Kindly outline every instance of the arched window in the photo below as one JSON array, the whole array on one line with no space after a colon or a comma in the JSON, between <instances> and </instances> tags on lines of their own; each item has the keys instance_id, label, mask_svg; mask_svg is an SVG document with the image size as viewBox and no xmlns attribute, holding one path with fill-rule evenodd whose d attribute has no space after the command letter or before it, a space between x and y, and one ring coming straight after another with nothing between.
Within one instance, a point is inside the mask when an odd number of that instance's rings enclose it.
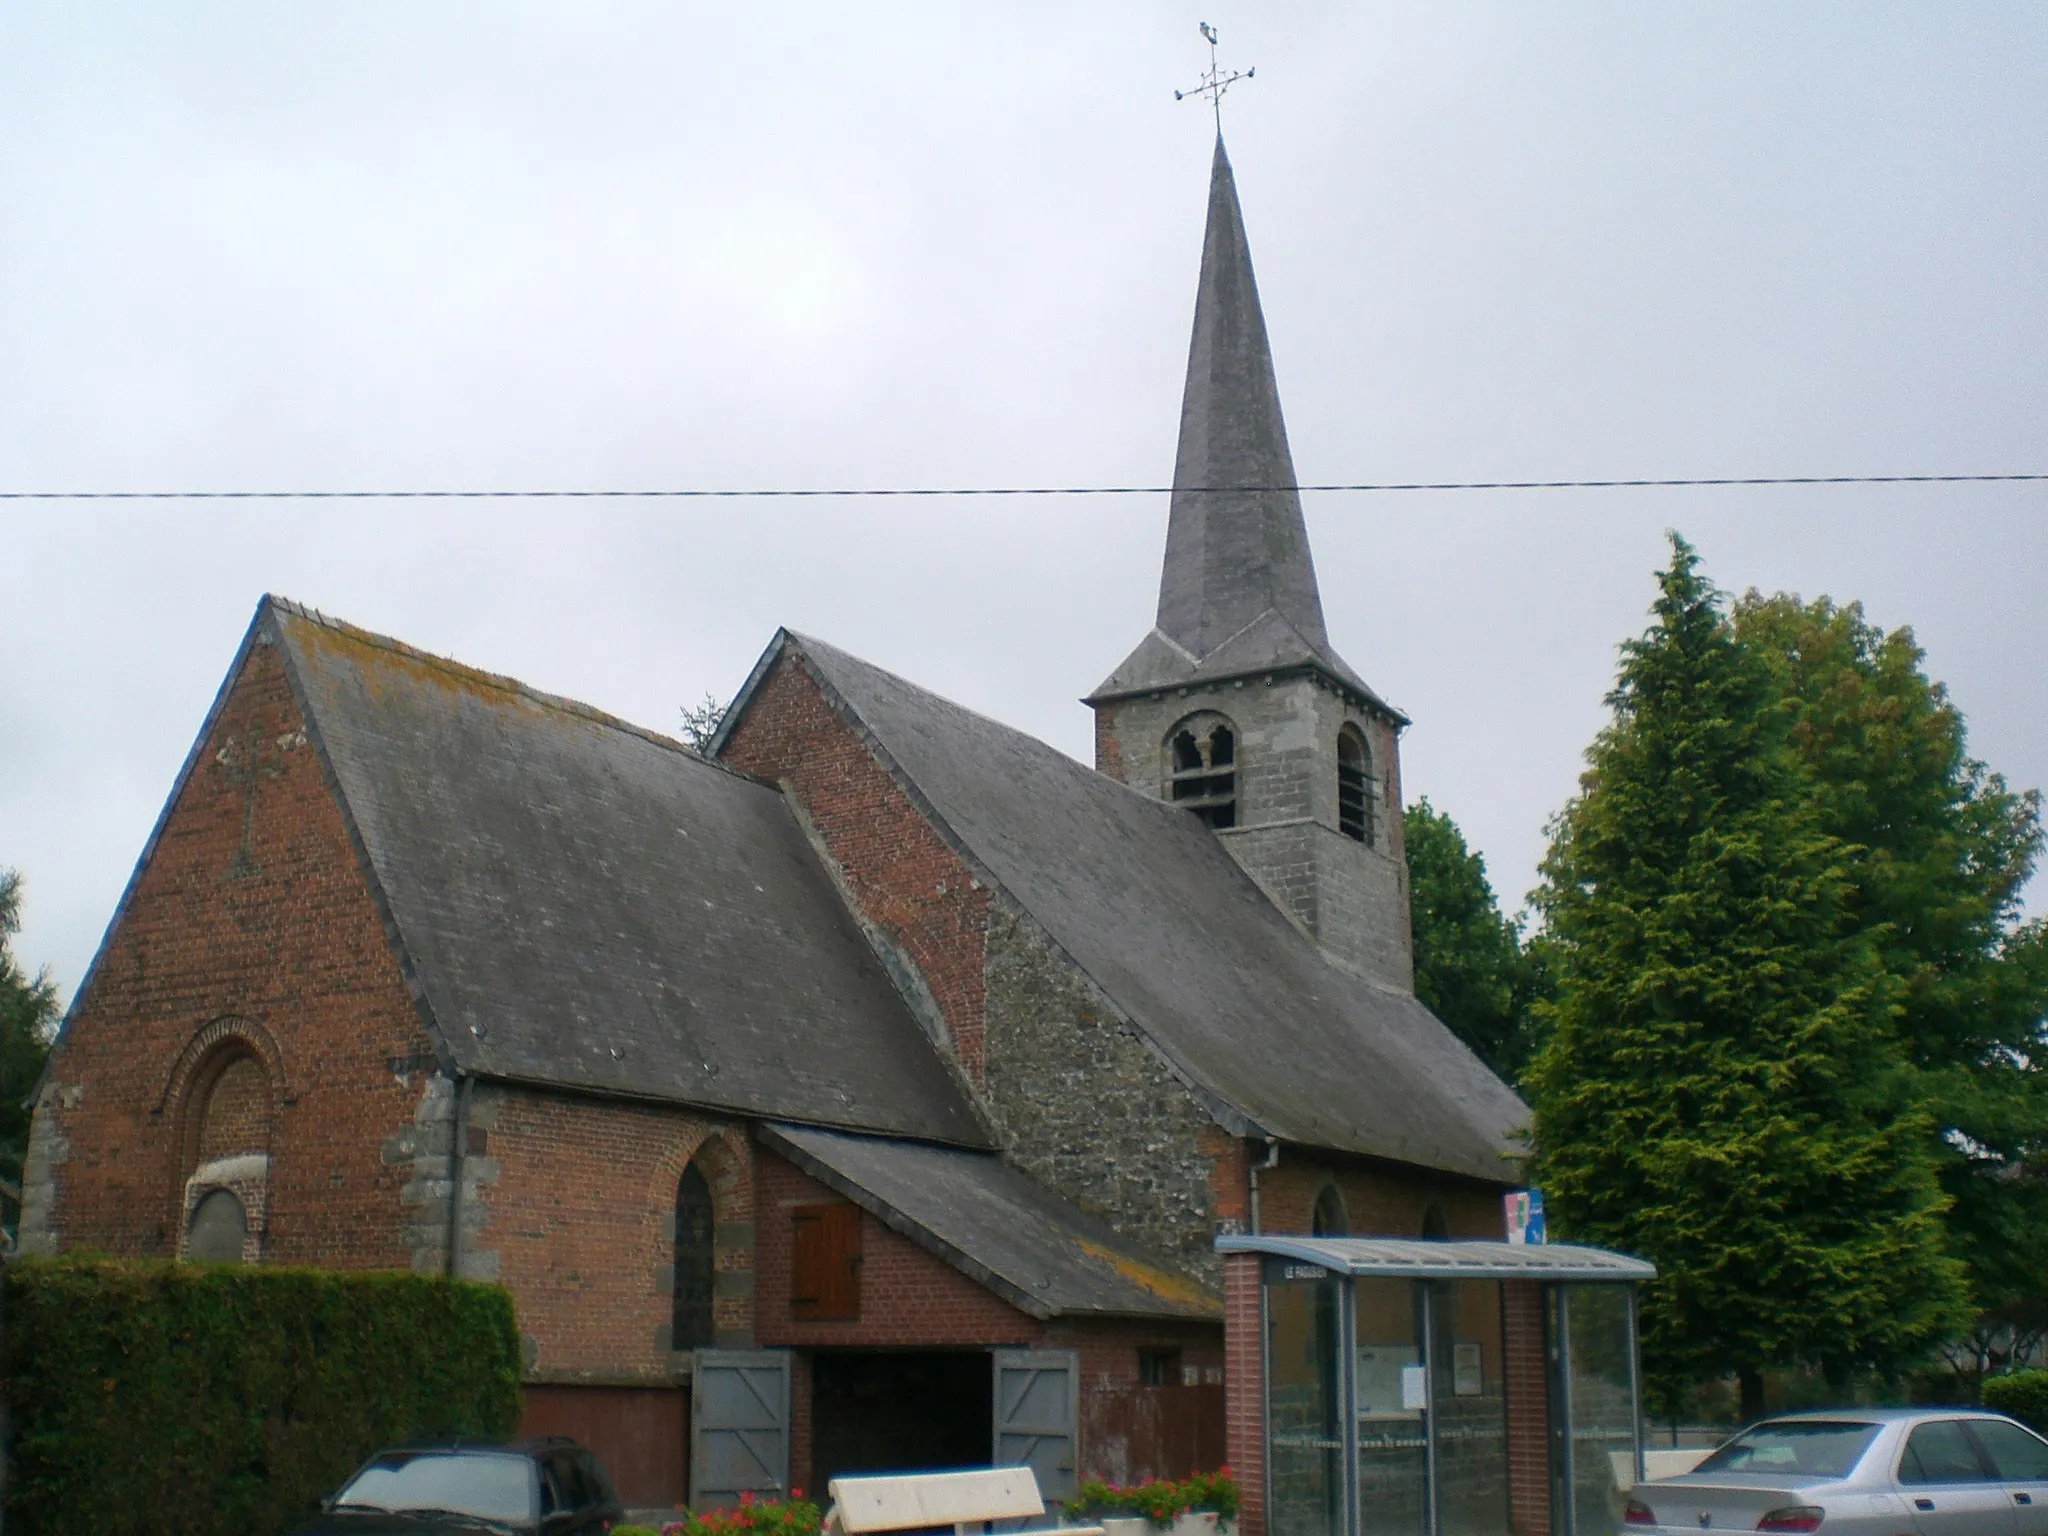
<instances>
[{"instance_id":1,"label":"arched window","mask_svg":"<svg viewBox=\"0 0 2048 1536\"><path fill-rule=\"evenodd\" d=\"M1177 805L1193 811L1212 828L1228 828L1237 825L1235 733L1230 723L1217 715L1195 716L1175 727L1169 738L1169 769L1170 799Z\"/></svg>"},{"instance_id":2,"label":"arched window","mask_svg":"<svg viewBox=\"0 0 2048 1536\"><path fill-rule=\"evenodd\" d=\"M208 1050L191 1078L183 1116L184 1203L179 1255L206 1263L253 1261L261 1257L267 1220L268 1179L273 1128L272 1082L268 1069L243 1037L231 1036Z\"/></svg>"},{"instance_id":3,"label":"arched window","mask_svg":"<svg viewBox=\"0 0 2048 1536\"><path fill-rule=\"evenodd\" d=\"M1348 1234L1348 1217L1341 1194L1334 1184L1328 1184L1320 1191L1315 1201L1311 1217L1311 1236L1343 1236Z\"/></svg>"},{"instance_id":4,"label":"arched window","mask_svg":"<svg viewBox=\"0 0 2048 1536\"><path fill-rule=\"evenodd\" d=\"M247 1217L241 1200L228 1188L215 1188L198 1200L192 1212L186 1238L186 1256L193 1261L208 1263L237 1263L242 1260L247 1232Z\"/></svg>"},{"instance_id":5,"label":"arched window","mask_svg":"<svg viewBox=\"0 0 2048 1536\"><path fill-rule=\"evenodd\" d=\"M1354 840L1370 845L1375 841L1374 806L1371 794L1370 754L1362 733L1354 726L1347 724L1340 730L1338 742L1338 819L1340 832Z\"/></svg>"},{"instance_id":6,"label":"arched window","mask_svg":"<svg viewBox=\"0 0 2048 1536\"><path fill-rule=\"evenodd\" d=\"M716 1333L713 1311L715 1214L710 1185L694 1161L684 1169L676 1191L673 1257L673 1315L670 1348L686 1350L712 1345Z\"/></svg>"},{"instance_id":7,"label":"arched window","mask_svg":"<svg viewBox=\"0 0 2048 1536\"><path fill-rule=\"evenodd\" d=\"M1441 1206L1433 1201L1426 1206L1423 1217L1420 1235L1423 1240L1438 1241L1449 1240L1450 1234L1447 1219Z\"/></svg>"}]
</instances>

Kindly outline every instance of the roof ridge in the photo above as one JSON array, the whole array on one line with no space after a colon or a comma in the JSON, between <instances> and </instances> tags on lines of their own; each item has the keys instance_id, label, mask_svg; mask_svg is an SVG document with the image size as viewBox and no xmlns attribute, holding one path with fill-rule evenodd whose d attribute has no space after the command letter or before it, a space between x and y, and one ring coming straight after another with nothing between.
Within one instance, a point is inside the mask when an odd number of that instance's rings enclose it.
<instances>
[{"instance_id":1,"label":"roof ridge","mask_svg":"<svg viewBox=\"0 0 2048 1536\"><path fill-rule=\"evenodd\" d=\"M784 631L803 646L820 646L860 666L865 667L941 704L982 721L1062 760L1090 783L1096 783L1134 797L1144 805L1173 815L1186 814L1177 807L1107 774L1027 730L971 707L831 643L793 630ZM860 715L859 708L848 701L855 714Z\"/></svg>"},{"instance_id":2,"label":"roof ridge","mask_svg":"<svg viewBox=\"0 0 2048 1536\"><path fill-rule=\"evenodd\" d=\"M273 592L265 595L264 601L283 612L364 645L380 649L461 680L506 692L543 708L552 709L584 721L633 735L707 766L753 783L768 784L766 780L698 752L682 741L567 696L547 692L510 675L491 672L453 658L426 651L388 635L370 630Z\"/></svg>"}]
</instances>

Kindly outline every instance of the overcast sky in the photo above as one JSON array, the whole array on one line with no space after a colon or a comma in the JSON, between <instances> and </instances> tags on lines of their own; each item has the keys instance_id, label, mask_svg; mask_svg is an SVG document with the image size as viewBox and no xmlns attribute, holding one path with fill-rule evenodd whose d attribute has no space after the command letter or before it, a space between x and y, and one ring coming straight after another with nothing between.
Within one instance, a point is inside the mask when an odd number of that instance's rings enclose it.
<instances>
[{"instance_id":1,"label":"overcast sky","mask_svg":"<svg viewBox=\"0 0 2048 1536\"><path fill-rule=\"evenodd\" d=\"M2048 4L1122 5L232 4L12 0L0 13L0 490L1157 484L1170 477L1212 135L1206 107L1172 99L1208 63L1197 21L1221 26L1225 64L1258 69L1224 109L1299 473L1305 481L2048 471ZM9 504L0 507L0 859L28 879L21 958L77 983L256 603L265 590L669 731L681 703L734 690L779 623L812 632L1083 756L1090 726L1078 702L1152 622L1165 498L913 502ZM2048 782L2048 486L1314 496L1307 508L1333 643L1371 685L1410 714L1405 784L1459 820L1514 908L1601 717L1619 640L1640 628L1669 526L1695 540L1716 582L1862 600L1879 624L1912 626L1970 721L1973 750L2021 787Z\"/></svg>"}]
</instances>

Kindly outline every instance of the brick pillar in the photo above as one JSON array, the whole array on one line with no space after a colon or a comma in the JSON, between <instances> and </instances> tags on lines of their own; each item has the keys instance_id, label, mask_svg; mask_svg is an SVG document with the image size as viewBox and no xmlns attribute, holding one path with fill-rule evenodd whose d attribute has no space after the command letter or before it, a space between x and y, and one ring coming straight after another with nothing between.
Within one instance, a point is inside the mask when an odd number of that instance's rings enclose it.
<instances>
[{"instance_id":1,"label":"brick pillar","mask_svg":"<svg viewBox=\"0 0 2048 1536\"><path fill-rule=\"evenodd\" d=\"M829 1489L813 1485L813 1386L812 1357L808 1351L798 1350L791 1353L789 1418L790 1488L802 1488L806 1497L816 1503L821 1512L828 1510L830 1503Z\"/></svg>"},{"instance_id":2,"label":"brick pillar","mask_svg":"<svg viewBox=\"0 0 2048 1536\"><path fill-rule=\"evenodd\" d=\"M1260 1257L1254 1253L1225 1255L1224 1320L1226 1443L1228 1464L1243 1496L1237 1527L1241 1536L1264 1536L1264 1483L1262 1331L1259 1292Z\"/></svg>"},{"instance_id":3,"label":"brick pillar","mask_svg":"<svg viewBox=\"0 0 2048 1536\"><path fill-rule=\"evenodd\" d=\"M1515 1536L1550 1536L1550 1487L1547 1373L1543 1287L1532 1281L1504 1281L1502 1288L1509 1480L1510 1527Z\"/></svg>"}]
</instances>

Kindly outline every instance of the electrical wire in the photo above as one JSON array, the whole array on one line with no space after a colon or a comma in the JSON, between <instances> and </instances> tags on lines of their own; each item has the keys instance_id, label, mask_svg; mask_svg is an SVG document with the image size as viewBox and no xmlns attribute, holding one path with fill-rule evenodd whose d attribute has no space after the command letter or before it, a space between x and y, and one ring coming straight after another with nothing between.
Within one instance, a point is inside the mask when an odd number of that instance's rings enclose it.
<instances>
[{"instance_id":1,"label":"electrical wire","mask_svg":"<svg viewBox=\"0 0 2048 1536\"><path fill-rule=\"evenodd\" d=\"M0 501L424 500L737 499L1020 497L1247 494L1287 491L1310 493L1494 492L1520 490L1573 490L2048 482L2048 473L1931 474L1632 478L1475 481L1398 481L1239 487L1176 487L1164 485L977 487L700 488L582 489L422 489L362 490L0 491Z\"/></svg>"}]
</instances>

